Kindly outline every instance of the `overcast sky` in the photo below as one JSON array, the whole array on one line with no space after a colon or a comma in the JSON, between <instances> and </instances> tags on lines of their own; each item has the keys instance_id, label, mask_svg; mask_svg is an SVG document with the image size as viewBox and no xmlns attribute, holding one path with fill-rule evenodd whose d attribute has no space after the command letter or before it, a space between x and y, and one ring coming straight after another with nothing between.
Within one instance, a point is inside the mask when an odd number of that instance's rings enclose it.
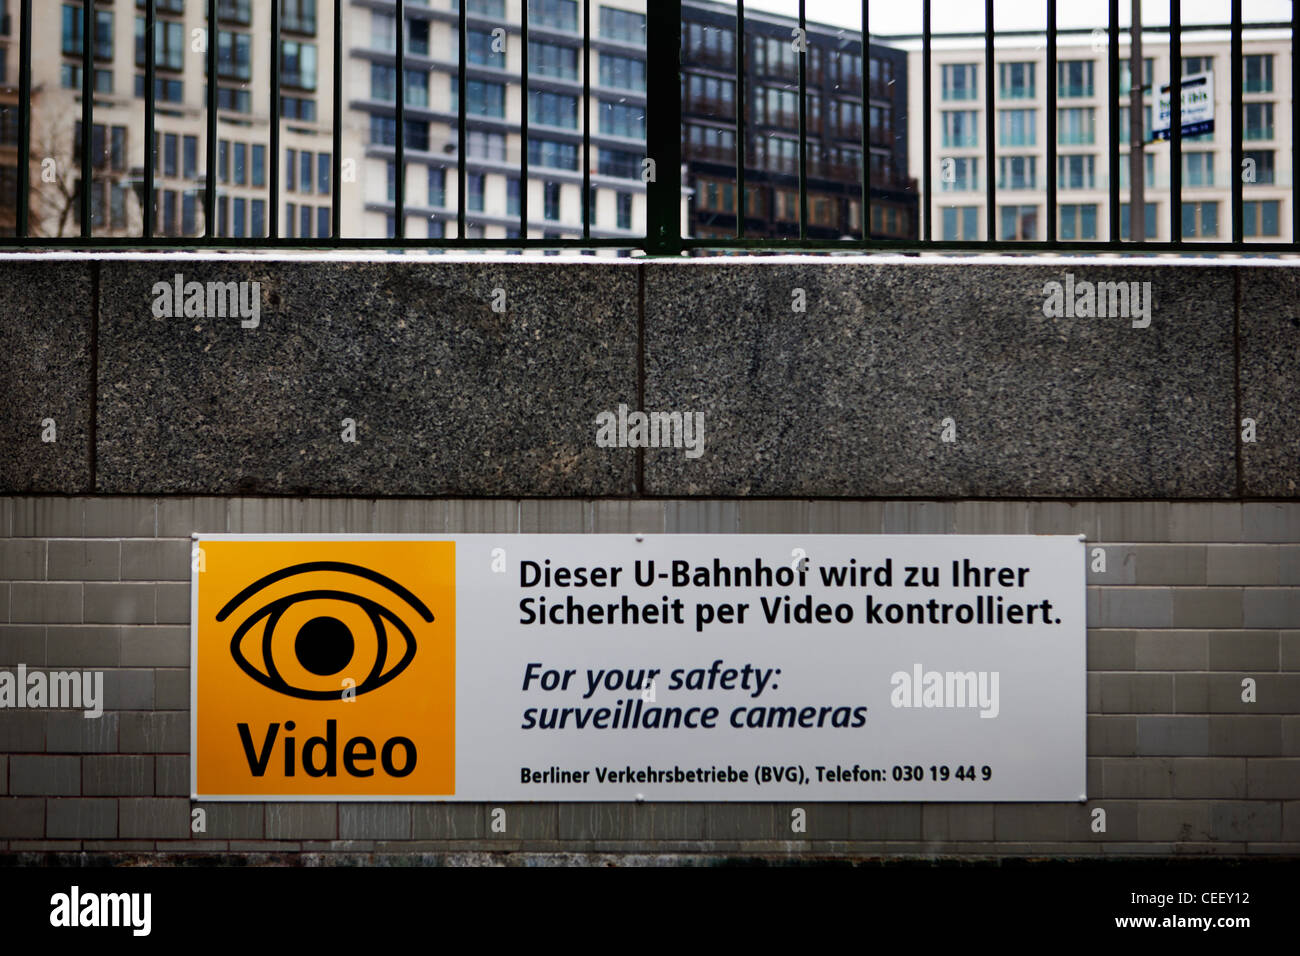
<instances>
[{"instance_id":1,"label":"overcast sky","mask_svg":"<svg viewBox=\"0 0 1300 956\"><path fill-rule=\"evenodd\" d=\"M909 34L921 32L921 0L877 0L870 8L872 34ZM984 30L984 4L974 0L932 0L932 23L935 30L968 32ZM1045 29L1045 0L999 0L996 4L996 25L998 30ZM808 20L858 29L861 25L861 0L805 0ZM1107 25L1107 0L1063 0L1059 3L1058 27L1096 27ZM1230 18L1230 0L1182 0L1183 23L1229 22ZM1243 15L1246 22L1290 20L1291 0L1243 0ZM1143 0L1143 21L1147 26L1168 25L1169 0ZM746 0L746 8L768 11L798 17L798 0ZM1121 0L1121 26L1128 26L1131 0Z\"/></svg>"}]
</instances>

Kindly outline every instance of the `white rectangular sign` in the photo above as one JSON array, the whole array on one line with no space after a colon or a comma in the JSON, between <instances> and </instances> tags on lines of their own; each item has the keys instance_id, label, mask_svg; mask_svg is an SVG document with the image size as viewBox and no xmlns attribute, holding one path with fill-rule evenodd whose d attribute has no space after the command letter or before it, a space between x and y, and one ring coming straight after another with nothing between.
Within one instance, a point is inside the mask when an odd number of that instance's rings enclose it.
<instances>
[{"instance_id":1,"label":"white rectangular sign","mask_svg":"<svg viewBox=\"0 0 1300 956\"><path fill-rule=\"evenodd\" d=\"M466 535L199 535L194 572L194 794L204 799L543 801L1077 801L1085 798L1085 554L1078 536L474 534Z\"/></svg>"},{"instance_id":2,"label":"white rectangular sign","mask_svg":"<svg viewBox=\"0 0 1300 956\"><path fill-rule=\"evenodd\" d=\"M1181 136L1188 137L1214 131L1214 80L1212 71L1202 72L1181 77ZM1152 125L1153 140L1168 140L1170 136L1171 114L1171 92L1169 86L1161 86L1157 106L1157 115Z\"/></svg>"}]
</instances>

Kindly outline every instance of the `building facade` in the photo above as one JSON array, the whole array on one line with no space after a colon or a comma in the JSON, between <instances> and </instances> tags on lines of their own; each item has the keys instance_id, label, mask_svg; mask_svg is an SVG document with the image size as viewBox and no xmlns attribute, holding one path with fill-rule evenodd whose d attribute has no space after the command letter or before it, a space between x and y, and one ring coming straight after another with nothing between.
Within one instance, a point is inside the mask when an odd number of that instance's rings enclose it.
<instances>
[{"instance_id":1,"label":"building facade","mask_svg":"<svg viewBox=\"0 0 1300 956\"><path fill-rule=\"evenodd\" d=\"M522 0L467 0L465 238L580 239L586 231L592 238L637 240L646 223L646 28L644 0L529 0L528 103L523 102ZM341 236L377 238L397 235L398 181L404 185L402 235L412 238L456 238L459 206L459 0L405 0L402 33L405 76L398 83L396 0L350 0L343 10ZM808 25L808 237L835 239L862 235L861 187L864 150L872 174L872 236L915 237L917 192L908 169L906 53L876 44L864 70L861 36L852 31ZM216 236L254 239L270 231L271 0L219 0L217 10ZM279 236L324 239L330 235L333 167L332 0L280 0ZM683 15L683 234L736 235L735 8L709 0L686 0ZM93 13L92 235L142 236L145 181L144 104L146 29L144 4L96 0ZM156 0L154 234L203 237L207 164L206 1ZM84 5L78 0L35 0L33 20L30 232L39 236L79 236ZM746 237L799 236L799 90L793 19L752 12L746 16L745 87ZM13 232L17 210L18 27L11 15L0 21L0 230ZM404 90L404 176L397 177L397 89ZM583 77L584 9L590 20L590 78ZM521 159L527 155L528 182L521 181ZM582 147L585 127L590 128L590 155Z\"/></svg>"},{"instance_id":2,"label":"building facade","mask_svg":"<svg viewBox=\"0 0 1300 956\"><path fill-rule=\"evenodd\" d=\"M869 64L864 72L861 32L809 23L807 29L806 105L808 221L806 233L811 240L862 237L861 193L864 146L869 152L872 198L871 236L891 238L916 238L917 189L908 176L906 52L877 44L871 46ZM745 190L744 237L798 238L800 231L799 178L799 60L792 37L798 19L746 11L744 75ZM683 6L683 152L692 188L691 235L736 237L736 19L734 6L702 0L689 0Z\"/></svg>"},{"instance_id":3,"label":"building facade","mask_svg":"<svg viewBox=\"0 0 1300 956\"><path fill-rule=\"evenodd\" d=\"M932 64L933 195L921 200L930 203L934 239L981 240L987 238L986 176L996 176L995 237L1000 240L1045 240L1046 236L1046 49L1024 40L997 46L994 104L986 104L983 46L934 50ZM1104 42L1062 36L1057 50L1057 239L1069 241L1129 238L1129 45L1121 43L1119 89L1108 91L1108 60ZM1252 30L1243 39L1243 234L1246 240L1291 240L1291 46L1287 35ZM1182 44L1182 76L1212 73L1215 106L1213 131L1183 138L1180 232L1184 241L1232 239L1231 60L1227 35L1185 32ZM1169 84L1171 58L1166 37L1144 36L1144 239L1167 242L1171 237L1170 144L1152 140L1156 107L1155 87ZM912 143L922 142L922 78L920 52L909 53ZM1111 103L1120 110L1120 168L1110 169L1107 108ZM1108 210L1111 176L1118 176L1122 199L1119 237L1110 236ZM987 169L985 121L987 108L996 110L995 169ZM913 175L922 178L925 159L916 148L911 155Z\"/></svg>"},{"instance_id":4,"label":"building facade","mask_svg":"<svg viewBox=\"0 0 1300 956\"><path fill-rule=\"evenodd\" d=\"M230 237L259 237L269 230L271 71L270 5L264 0L220 0L217 6L217 121L215 234ZM142 235L145 153L144 130L146 25L144 4L99 1L93 10L93 105L90 180L93 236ZM157 0L155 33L155 235L198 236L205 234L204 195L207 172L207 5L201 0ZM33 5L31 172L31 234L73 237L81 233L81 136L84 24L82 3L37 0ZM281 186L280 233L289 236L326 236L330 233L332 144L329 78L333 69L327 27L333 15L329 0L281 0ZM16 199L17 114L4 124L6 148L3 189L8 202L0 225L11 230ZM12 95L18 87L18 15L12 10L5 20L4 88ZM358 217L343 209L343 232L358 225Z\"/></svg>"}]
</instances>

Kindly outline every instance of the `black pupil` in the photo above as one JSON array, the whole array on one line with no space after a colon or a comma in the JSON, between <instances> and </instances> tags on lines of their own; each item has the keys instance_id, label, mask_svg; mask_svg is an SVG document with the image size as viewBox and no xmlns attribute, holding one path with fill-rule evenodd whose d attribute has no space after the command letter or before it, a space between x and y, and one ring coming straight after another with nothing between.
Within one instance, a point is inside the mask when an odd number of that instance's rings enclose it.
<instances>
[{"instance_id":1,"label":"black pupil","mask_svg":"<svg viewBox=\"0 0 1300 956\"><path fill-rule=\"evenodd\" d=\"M298 632L295 643L295 653L302 666L311 673L320 676L336 674L348 664L354 654L354 640L346 625L335 618L326 616L314 618L303 625Z\"/></svg>"}]
</instances>

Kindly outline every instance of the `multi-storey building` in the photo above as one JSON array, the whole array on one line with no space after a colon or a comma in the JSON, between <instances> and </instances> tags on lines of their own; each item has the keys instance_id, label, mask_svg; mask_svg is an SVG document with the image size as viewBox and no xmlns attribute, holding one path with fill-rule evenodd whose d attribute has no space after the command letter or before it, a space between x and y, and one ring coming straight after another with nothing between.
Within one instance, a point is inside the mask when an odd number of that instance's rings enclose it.
<instances>
[{"instance_id":1,"label":"multi-storey building","mask_svg":"<svg viewBox=\"0 0 1300 956\"><path fill-rule=\"evenodd\" d=\"M983 48L935 48L932 63L933 195L921 199L931 204L934 239L982 240L987 236L986 176L996 176L995 236L1000 240L1046 239L1046 48L1022 42L997 46L994 103L986 103ZM1291 48L1288 34L1250 30L1243 39L1243 170L1232 170L1230 45L1226 35L1186 32L1183 37L1181 75L1212 73L1215 103L1213 132L1182 138L1182 239L1228 241L1232 235L1232 176L1243 176L1243 234L1246 239L1281 241L1291 239ZM1129 238L1130 53L1127 41L1121 44L1119 89L1107 89L1108 63L1104 42L1062 36L1058 45L1057 91L1057 237L1062 240L1110 240L1108 207L1111 176L1118 176L1121 195L1120 239ZM1144 239L1170 240L1170 147L1167 141L1152 139L1157 87L1169 84L1170 71L1168 40L1149 33L1144 38ZM921 58L915 51L909 61L912 108L909 134L914 144L921 142ZM1107 110L1119 109L1121 166L1111 170ZM995 110L995 168L987 168L985 120L988 108ZM914 148L911 157L913 175L922 177L924 157Z\"/></svg>"},{"instance_id":2,"label":"multi-storey building","mask_svg":"<svg viewBox=\"0 0 1300 956\"><path fill-rule=\"evenodd\" d=\"M505 239L521 236L525 194L530 238L580 238L587 206L591 237L636 239L645 230L646 0L529 0L528 101L523 103L522 0L467 0L465 156L459 156L459 0L404 0L404 77L398 83L396 0L352 0L342 10L343 34L340 208L342 236L381 237L397 234L397 89L404 90L403 236L456 237L460 201L458 164L465 162L466 237ZM808 26L808 235L816 239L860 235L863 148L871 171L873 236L915 236L916 190L907 177L905 53L876 45L864 71L861 37L844 29ZM271 229L271 0L217 0L216 62L218 115L215 160L215 235L255 238ZM332 0L280 0L279 236L321 238L331 233L333 87ZM93 0L91 190L93 235L141 235L145 186L144 99L146 41L144 0ZM207 0L155 0L155 235L202 237L207 164ZM708 0L685 0L683 22L683 222L686 235L733 235L736 229L734 8ZM30 228L34 236L79 236L84 4L79 0L34 0ZM746 236L798 235L798 58L790 39L794 20L754 12L746 17ZM17 169L17 27L11 15L0 24L0 232L15 227ZM583 76L584 8L590 18L590 77ZM584 128L590 127L590 154L583 153Z\"/></svg>"},{"instance_id":3,"label":"multi-storey building","mask_svg":"<svg viewBox=\"0 0 1300 956\"><path fill-rule=\"evenodd\" d=\"M806 177L808 200L807 236L815 240L862 236L861 195L865 127L871 177L871 236L908 239L916 236L917 190L908 175L906 52L873 43L865 71L861 33L807 22L805 131L808 139ZM799 175L800 151L799 57L792 39L797 19L746 10L745 24L744 79L745 198L744 233L746 237L797 237L800 232ZM683 5L683 151L693 192L690 233L697 236L734 237L737 233L736 19L734 6L703 0L687 0Z\"/></svg>"},{"instance_id":4,"label":"multi-storey building","mask_svg":"<svg viewBox=\"0 0 1300 956\"><path fill-rule=\"evenodd\" d=\"M271 45L269 0L219 0L217 7L217 104L215 231L219 236L258 237L269 231ZM146 24L143 0L96 0L93 11L93 102L90 185L93 235L140 235L142 231L145 155L144 128ZM155 234L162 236L197 236L205 233L204 196L207 173L207 4L201 0L156 0L155 53ZM31 180L30 229L34 236L75 236L81 233L80 214L84 6L80 1L38 0L33 5ZM316 237L330 233L331 120L328 78L332 72L331 45L320 42L321 28L333 16L329 0L281 0L280 233ZM6 170L0 180L7 206L0 214L0 228L12 230L17 160L16 116L10 109L1 125ZM4 86L11 96L18 85L17 14L5 17ZM359 224L346 208L342 210L344 234Z\"/></svg>"},{"instance_id":5,"label":"multi-storey building","mask_svg":"<svg viewBox=\"0 0 1300 956\"><path fill-rule=\"evenodd\" d=\"M468 0L466 76L466 238L514 238L523 235L521 195L527 190L529 238L580 238L583 234L584 168L589 169L592 238L644 236L646 186L642 179L646 129L645 0L602 0L591 3L591 99L584 104L583 21L579 0L531 0L529 10L527 141L523 137L521 0ZM459 10L458 0L409 0L404 6L405 89L404 100L404 236L454 237L458 226ZM396 4L391 0L352 0L347 38L351 64L347 104L364 126L363 235L393 236L396 228ZM590 155L583 156L584 122L590 128ZM521 161L525 147L529 166L527 183L521 181Z\"/></svg>"}]
</instances>

